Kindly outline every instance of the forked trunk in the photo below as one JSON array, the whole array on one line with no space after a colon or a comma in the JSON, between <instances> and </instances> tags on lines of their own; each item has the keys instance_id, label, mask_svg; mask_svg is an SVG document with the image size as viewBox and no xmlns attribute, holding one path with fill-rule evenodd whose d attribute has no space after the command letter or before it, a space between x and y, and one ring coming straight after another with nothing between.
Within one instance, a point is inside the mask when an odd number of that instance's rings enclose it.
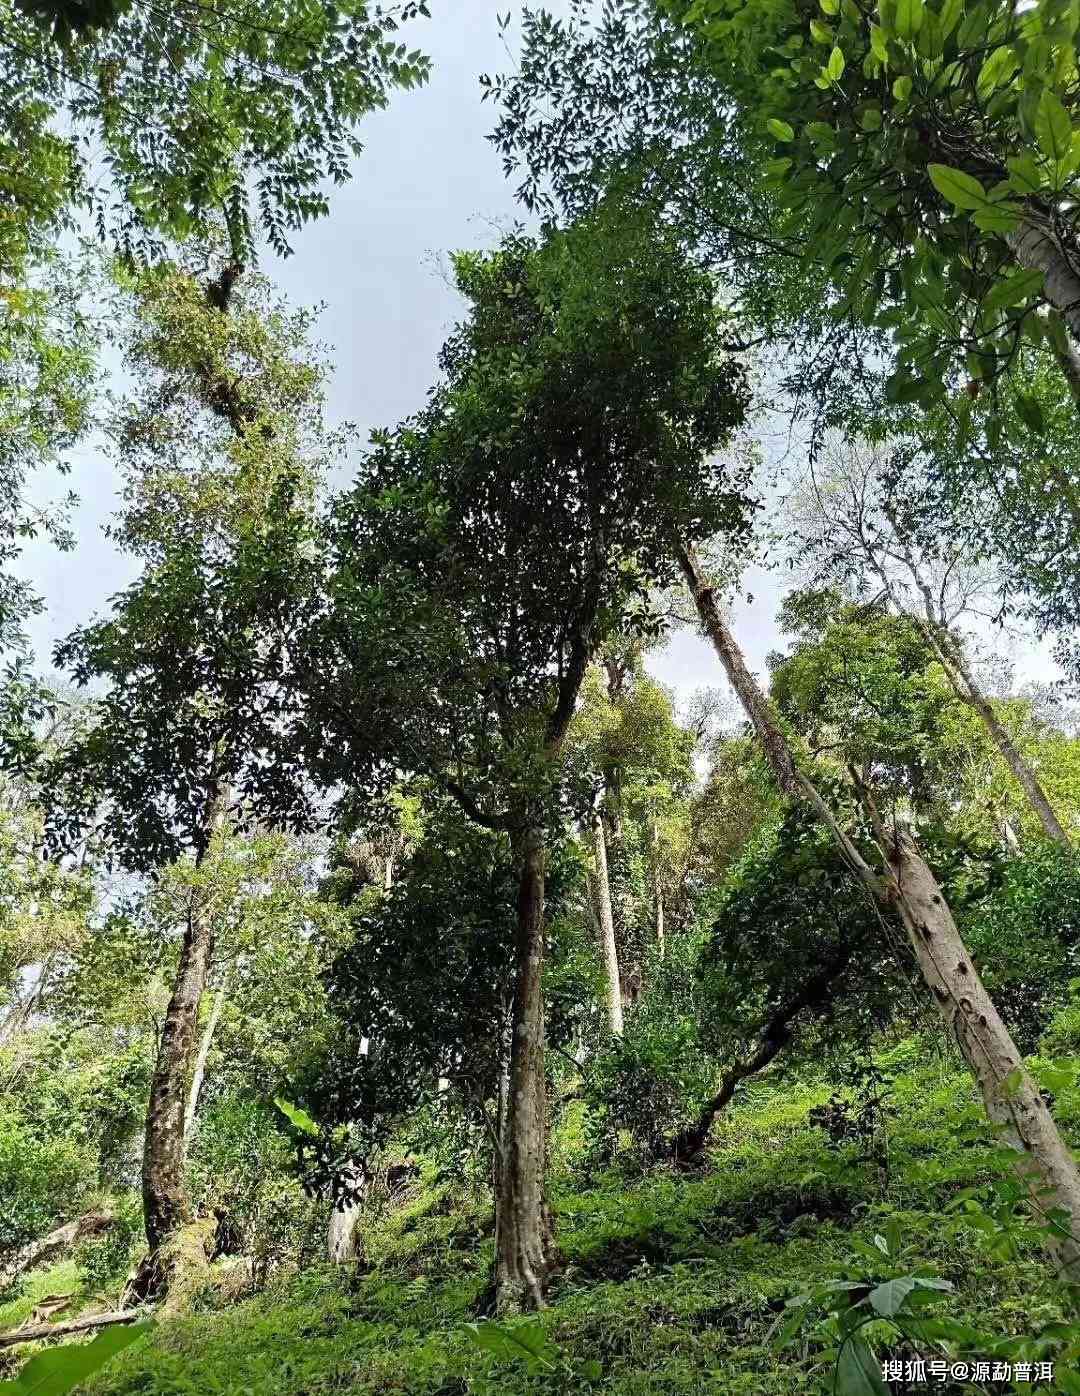
<instances>
[{"instance_id":1,"label":"forked trunk","mask_svg":"<svg viewBox=\"0 0 1080 1396\"><path fill-rule=\"evenodd\" d=\"M614 1036L621 1037L624 1030L624 1021L620 970L616 942L607 859L606 838L602 814L598 810L593 817L593 844L596 873L596 886L599 917L601 946L607 982L607 1012L609 1029Z\"/></svg>"},{"instance_id":2,"label":"forked trunk","mask_svg":"<svg viewBox=\"0 0 1080 1396\"><path fill-rule=\"evenodd\" d=\"M546 1109L542 975L544 943L544 848L542 832L532 828L519 840L520 868L507 1108L502 1144L503 1156L496 1215L496 1301L499 1312L544 1308L546 1283L552 1264L552 1240L544 1190L546 1142Z\"/></svg>"},{"instance_id":3,"label":"forked trunk","mask_svg":"<svg viewBox=\"0 0 1080 1396\"><path fill-rule=\"evenodd\" d=\"M892 512L887 510L887 516L902 546L905 563L922 598L925 617L918 622L936 658L942 667L956 696L977 714L1009 770L1020 786L1047 836L1067 848L1070 842L1033 768L1020 751L980 687L965 659L960 644L952 633L900 531ZM886 574L878 569L891 595L892 587Z\"/></svg>"},{"instance_id":4,"label":"forked trunk","mask_svg":"<svg viewBox=\"0 0 1080 1396\"><path fill-rule=\"evenodd\" d=\"M199 1004L207 982L213 949L212 924L201 903L191 906L181 947L179 964L161 1036L151 1085L147 1118L142 1180L146 1236L152 1254L170 1235L191 1220L190 1205L184 1178L185 1153L184 1122L189 1075L194 1055Z\"/></svg>"},{"instance_id":5,"label":"forked trunk","mask_svg":"<svg viewBox=\"0 0 1080 1396\"><path fill-rule=\"evenodd\" d=\"M715 595L691 551L680 545L677 554L701 618L731 683L755 727L781 788L792 797L805 799L829 827L842 852L869 891L899 912L924 978L979 1085L988 1116L1020 1156L1015 1167L1040 1216L1057 1209L1064 1215L1050 1246L1060 1266L1072 1269L1080 1259L1080 1172L966 950L939 884L907 831L899 828L878 832L883 868L875 875L838 825L817 789L797 769L793 753L760 686L750 673L722 615Z\"/></svg>"}]
</instances>

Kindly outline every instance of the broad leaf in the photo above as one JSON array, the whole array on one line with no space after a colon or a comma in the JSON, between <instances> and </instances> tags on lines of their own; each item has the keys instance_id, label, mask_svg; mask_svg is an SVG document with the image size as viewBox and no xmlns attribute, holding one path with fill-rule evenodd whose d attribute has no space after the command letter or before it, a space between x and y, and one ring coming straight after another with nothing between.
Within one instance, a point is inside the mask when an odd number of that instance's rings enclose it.
<instances>
[{"instance_id":1,"label":"broad leaf","mask_svg":"<svg viewBox=\"0 0 1080 1396\"><path fill-rule=\"evenodd\" d=\"M1016 272L1000 281L993 287L984 300L983 307L988 314L1003 308L1019 304L1040 291L1043 284L1043 273L1038 270L1026 270Z\"/></svg>"},{"instance_id":2,"label":"broad leaf","mask_svg":"<svg viewBox=\"0 0 1080 1396\"><path fill-rule=\"evenodd\" d=\"M280 1097L275 1097L274 1104L282 1114L286 1116L295 1127L304 1133L313 1136L318 1136L319 1128L309 1115L300 1108Z\"/></svg>"},{"instance_id":3,"label":"broad leaf","mask_svg":"<svg viewBox=\"0 0 1080 1396\"><path fill-rule=\"evenodd\" d=\"M1049 90L1042 95L1035 121L1035 132L1040 149L1047 158L1055 163L1067 160L1071 152L1073 133L1071 119L1059 99Z\"/></svg>"},{"instance_id":4,"label":"broad leaf","mask_svg":"<svg viewBox=\"0 0 1080 1396\"><path fill-rule=\"evenodd\" d=\"M882 1378L880 1365L863 1337L857 1331L846 1339L839 1353L836 1368L835 1390L838 1396L888 1396L889 1390Z\"/></svg>"},{"instance_id":5,"label":"broad leaf","mask_svg":"<svg viewBox=\"0 0 1080 1396\"><path fill-rule=\"evenodd\" d=\"M901 39L909 39L915 36L922 27L924 16L924 0L897 0L895 26L897 36Z\"/></svg>"},{"instance_id":6,"label":"broad leaf","mask_svg":"<svg viewBox=\"0 0 1080 1396\"><path fill-rule=\"evenodd\" d=\"M125 1327L117 1325L104 1331L88 1344L73 1344L47 1349L32 1357L14 1380L0 1382L0 1392L5 1396L65 1396L117 1354L149 1331L153 1325L148 1322Z\"/></svg>"},{"instance_id":7,"label":"broad leaf","mask_svg":"<svg viewBox=\"0 0 1080 1396\"><path fill-rule=\"evenodd\" d=\"M963 171L941 164L931 163L926 166L931 179L938 192L957 208L968 210L982 209L988 206L988 200L986 192L979 180Z\"/></svg>"}]
</instances>

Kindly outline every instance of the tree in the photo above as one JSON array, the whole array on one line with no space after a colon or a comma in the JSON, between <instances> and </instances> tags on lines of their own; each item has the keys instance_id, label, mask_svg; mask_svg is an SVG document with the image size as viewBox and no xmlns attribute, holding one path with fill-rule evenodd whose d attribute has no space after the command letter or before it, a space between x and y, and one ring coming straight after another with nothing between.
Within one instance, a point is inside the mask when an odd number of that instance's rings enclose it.
<instances>
[{"instance_id":1,"label":"tree","mask_svg":"<svg viewBox=\"0 0 1080 1396\"><path fill-rule=\"evenodd\" d=\"M802 497L803 519L795 521L802 550L818 562L824 579L870 577L896 612L911 615L958 699L976 712L990 739L1024 793L1047 837L1066 845L1069 840L1034 768L1022 753L981 686L956 628L958 623L994 584L993 572L979 560L988 545L974 540L985 528L986 520L974 515L963 532L932 540L922 549L914 535L918 529L907 522L918 502L917 465L900 446L890 463L868 448L836 446L826 457L820 487L816 479ZM904 481L898 489L890 485L898 473Z\"/></svg>"},{"instance_id":2,"label":"tree","mask_svg":"<svg viewBox=\"0 0 1080 1396\"><path fill-rule=\"evenodd\" d=\"M1049 1214L1050 1248L1067 1275L1076 1263L1080 1210L1080 1173L1019 1051L970 958L942 889L915 841L910 824L898 812L883 818L865 778L856 783L857 796L874 833L876 869L865 860L814 782L799 767L793 748L777 721L769 701L748 669L721 612L716 594L691 550L681 547L679 556L703 625L763 747L780 789L790 798L807 802L830 832L847 863L871 896L898 914L922 974L981 1091L987 1115L1017 1154L1015 1170L1040 1214Z\"/></svg>"},{"instance_id":3,"label":"tree","mask_svg":"<svg viewBox=\"0 0 1080 1396\"><path fill-rule=\"evenodd\" d=\"M114 439L127 479L126 507L113 532L120 544L143 561L143 574L113 602L113 616L78 630L57 648L57 663L70 668L79 684L108 680L83 737L47 766L46 783L53 792L53 837L68 841L92 820L104 832L113 855L127 868L153 875L183 856L202 866L266 780L278 786L289 777L268 759L280 716L280 626L275 627L275 605L303 562L296 552L311 535L314 481L322 442L318 421L319 371L299 357L308 322L267 304L266 284L251 280L230 307L231 268L206 291L205 278L173 265L135 276L127 285L136 305L129 351L141 394L121 410ZM152 1285L166 1279L155 1266L164 1243L190 1216L184 1181L184 1119L197 1049L198 1012L214 958L214 898L196 880L184 908L185 928L151 1084L143 1173L146 1228L151 1253L145 1281Z\"/></svg>"},{"instance_id":4,"label":"tree","mask_svg":"<svg viewBox=\"0 0 1080 1396\"><path fill-rule=\"evenodd\" d=\"M349 158L361 149L353 130L362 116L386 105L390 91L424 81L429 61L394 40L400 23L426 11L422 2L384 11L353 0L336 6L317 0L261 5L235 0L218 7L186 2L166 9L136 0L83 4L54 0L28 0L0 16L0 69L4 98L0 116L4 156L36 192L37 207L62 215L69 201L90 207L101 232L109 232L128 248L205 235L224 215L235 260L246 260L255 247L256 227L278 252L288 252L288 233L327 209L322 184L349 178ZM86 144L105 153L104 182L90 176Z\"/></svg>"},{"instance_id":5,"label":"tree","mask_svg":"<svg viewBox=\"0 0 1080 1396\"><path fill-rule=\"evenodd\" d=\"M719 352L720 316L710 284L642 223L615 208L540 245L512 235L491 256L459 255L454 268L471 313L442 352L443 380L420 417L376 438L359 486L335 505L326 605L302 642L309 710L297 731L319 780L364 789L396 766L427 777L456 799L472 821L511 837L519 878L507 1121L497 1235L497 1285L501 1305L541 1304L552 1255L543 1189L545 1139L543 998L545 842L558 821L563 749L588 660L608 634L646 621L649 587L669 569L662 521L672 513L694 530L740 531L747 513L742 479L700 462L742 417L741 374Z\"/></svg>"},{"instance_id":6,"label":"tree","mask_svg":"<svg viewBox=\"0 0 1080 1396\"><path fill-rule=\"evenodd\" d=\"M872 13L832 0L812 22L799 8L672 0L668 10L699 32L706 58L741 109L744 140L759 148L778 202L777 234L825 268L844 300L835 309L897 335L897 369L889 385L893 398L931 402L946 393L965 354L968 377L991 383L1011 363L1022 337L1047 345L1071 379L1076 379L1076 302L1080 288L1070 267L1075 239L1071 210L1078 157L1073 148L1076 16L1070 5L1051 0L1019 13L1007 4L886 4Z\"/></svg>"}]
</instances>

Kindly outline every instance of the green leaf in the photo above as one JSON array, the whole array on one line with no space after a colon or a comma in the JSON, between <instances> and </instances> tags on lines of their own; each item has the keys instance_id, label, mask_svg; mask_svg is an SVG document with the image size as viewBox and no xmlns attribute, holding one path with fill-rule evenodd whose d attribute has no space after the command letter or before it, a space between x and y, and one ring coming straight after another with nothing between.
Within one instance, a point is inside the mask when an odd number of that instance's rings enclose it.
<instances>
[{"instance_id":1,"label":"green leaf","mask_svg":"<svg viewBox=\"0 0 1080 1396\"><path fill-rule=\"evenodd\" d=\"M1043 282L1043 272L1036 270L1020 270L998 282L985 297L983 308L987 313L1018 304L1041 291Z\"/></svg>"},{"instance_id":2,"label":"green leaf","mask_svg":"<svg viewBox=\"0 0 1080 1396\"><path fill-rule=\"evenodd\" d=\"M502 1324L488 1321L465 1324L465 1331L477 1345L503 1360L514 1359L524 1361L529 1367L540 1366L553 1370L557 1365L557 1350L549 1341L541 1324L534 1319L524 1323Z\"/></svg>"},{"instance_id":3,"label":"green leaf","mask_svg":"<svg viewBox=\"0 0 1080 1396\"><path fill-rule=\"evenodd\" d=\"M1041 150L1048 159L1056 163L1066 161L1071 153L1073 134L1071 119L1060 101L1049 89L1043 93L1035 119L1035 135Z\"/></svg>"},{"instance_id":4,"label":"green leaf","mask_svg":"<svg viewBox=\"0 0 1080 1396\"><path fill-rule=\"evenodd\" d=\"M912 78L907 75L902 75L895 80L892 86L893 97L900 103L906 103L910 95L912 88Z\"/></svg>"},{"instance_id":5,"label":"green leaf","mask_svg":"<svg viewBox=\"0 0 1080 1396\"><path fill-rule=\"evenodd\" d=\"M1006 159L1006 165L1010 175L1010 184L1017 193L1027 195L1038 192L1045 184L1045 175L1042 168L1032 155L1024 154Z\"/></svg>"},{"instance_id":6,"label":"green leaf","mask_svg":"<svg viewBox=\"0 0 1080 1396\"><path fill-rule=\"evenodd\" d=\"M948 201L958 208L966 210L980 209L989 206L986 192L979 180L963 171L942 164L930 163L926 168L935 187Z\"/></svg>"},{"instance_id":7,"label":"green leaf","mask_svg":"<svg viewBox=\"0 0 1080 1396\"><path fill-rule=\"evenodd\" d=\"M821 10L827 15L834 16L838 14L840 9L839 0L819 0Z\"/></svg>"},{"instance_id":8,"label":"green leaf","mask_svg":"<svg viewBox=\"0 0 1080 1396\"><path fill-rule=\"evenodd\" d=\"M72 1344L45 1350L30 1359L15 1380L0 1382L0 1392L5 1396L65 1396L118 1353L149 1331L153 1325L148 1322L125 1327L117 1325L102 1332L90 1344Z\"/></svg>"},{"instance_id":9,"label":"green leaf","mask_svg":"<svg viewBox=\"0 0 1080 1396\"><path fill-rule=\"evenodd\" d=\"M824 122L809 122L805 128L806 134L814 144L826 146L830 149L835 149L837 144L837 134L833 127Z\"/></svg>"},{"instance_id":10,"label":"green leaf","mask_svg":"<svg viewBox=\"0 0 1080 1396\"><path fill-rule=\"evenodd\" d=\"M883 64L888 64L888 48L886 35L878 25L870 24L871 53Z\"/></svg>"},{"instance_id":11,"label":"green leaf","mask_svg":"<svg viewBox=\"0 0 1080 1396\"><path fill-rule=\"evenodd\" d=\"M1013 50L1008 46L995 49L981 66L976 82L976 93L984 103L998 87L1005 86L1012 77L1021 61Z\"/></svg>"},{"instance_id":12,"label":"green leaf","mask_svg":"<svg viewBox=\"0 0 1080 1396\"><path fill-rule=\"evenodd\" d=\"M989 205L972 213L972 220L979 229L983 231L1004 234L1014 231L1018 224L1020 211L1016 205L1008 204Z\"/></svg>"},{"instance_id":13,"label":"green leaf","mask_svg":"<svg viewBox=\"0 0 1080 1396\"><path fill-rule=\"evenodd\" d=\"M1007 1100L1012 1098L1017 1093L1024 1079L1023 1067L1017 1066L1004 1077L1000 1084L1000 1093L1002 1098ZM1019 400L1022 395L1017 394L1017 401L1018 411L1020 404Z\"/></svg>"},{"instance_id":14,"label":"green leaf","mask_svg":"<svg viewBox=\"0 0 1080 1396\"><path fill-rule=\"evenodd\" d=\"M956 27L964 8L964 0L944 0L939 17L942 41L946 40Z\"/></svg>"},{"instance_id":15,"label":"green leaf","mask_svg":"<svg viewBox=\"0 0 1080 1396\"><path fill-rule=\"evenodd\" d=\"M909 1275L888 1280L879 1285L871 1291L868 1297L871 1307L883 1317L891 1318L901 1310L908 1297L918 1286L917 1278Z\"/></svg>"},{"instance_id":16,"label":"green leaf","mask_svg":"<svg viewBox=\"0 0 1080 1396\"><path fill-rule=\"evenodd\" d=\"M1040 435L1044 434L1046 429L1045 419L1042 407L1038 400L1031 394L1019 392L1016 396L1015 401L1017 412L1021 419L1031 430ZM1003 1093L1008 1087L1008 1082L1015 1073L1010 1073L1003 1084ZM1016 1086L1009 1088L1009 1094L1004 1098L1009 1098L1016 1091L1019 1081Z\"/></svg>"},{"instance_id":17,"label":"green leaf","mask_svg":"<svg viewBox=\"0 0 1080 1396\"><path fill-rule=\"evenodd\" d=\"M793 140L795 135L793 127L781 119L773 117L767 121L767 127L769 131L778 141L789 142Z\"/></svg>"},{"instance_id":18,"label":"green leaf","mask_svg":"<svg viewBox=\"0 0 1080 1396\"><path fill-rule=\"evenodd\" d=\"M830 81L838 82L845 69L845 59L842 50L838 47L833 47L825 72Z\"/></svg>"},{"instance_id":19,"label":"green leaf","mask_svg":"<svg viewBox=\"0 0 1080 1396\"><path fill-rule=\"evenodd\" d=\"M318 1136L319 1128L309 1115L300 1108L280 1097L274 1097L274 1104L282 1114L286 1116L295 1127L304 1133L313 1136Z\"/></svg>"},{"instance_id":20,"label":"green leaf","mask_svg":"<svg viewBox=\"0 0 1080 1396\"><path fill-rule=\"evenodd\" d=\"M833 30L828 26L819 22L815 19L811 19L809 27L812 39L818 44L827 45L831 45L834 40Z\"/></svg>"},{"instance_id":21,"label":"green leaf","mask_svg":"<svg viewBox=\"0 0 1080 1396\"><path fill-rule=\"evenodd\" d=\"M866 108L863 112L860 121L862 129L869 132L874 132L880 130L882 126L882 115L880 109L874 106Z\"/></svg>"},{"instance_id":22,"label":"green leaf","mask_svg":"<svg viewBox=\"0 0 1080 1396\"><path fill-rule=\"evenodd\" d=\"M879 1363L863 1337L857 1332L846 1338L838 1356L835 1375L835 1391L838 1396L889 1396L889 1389L884 1384Z\"/></svg>"},{"instance_id":23,"label":"green leaf","mask_svg":"<svg viewBox=\"0 0 1080 1396\"><path fill-rule=\"evenodd\" d=\"M897 36L902 40L911 39L917 34L922 25L924 17L924 0L897 0L895 25Z\"/></svg>"}]
</instances>

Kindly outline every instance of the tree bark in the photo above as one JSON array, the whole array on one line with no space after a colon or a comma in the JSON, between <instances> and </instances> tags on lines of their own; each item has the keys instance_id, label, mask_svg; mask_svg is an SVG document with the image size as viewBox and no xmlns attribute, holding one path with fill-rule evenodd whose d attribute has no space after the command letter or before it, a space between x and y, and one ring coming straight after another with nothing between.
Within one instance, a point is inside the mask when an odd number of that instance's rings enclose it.
<instances>
[{"instance_id":1,"label":"tree bark","mask_svg":"<svg viewBox=\"0 0 1080 1396\"><path fill-rule=\"evenodd\" d=\"M67 1252L75 1243L87 1237L101 1234L114 1226L117 1220L110 1213L94 1211L61 1226L21 1248L9 1262L0 1269L0 1289L28 1271Z\"/></svg>"},{"instance_id":2,"label":"tree bark","mask_svg":"<svg viewBox=\"0 0 1080 1396\"><path fill-rule=\"evenodd\" d=\"M847 838L813 784L797 770L794 756L765 695L748 669L724 620L715 595L691 551L680 543L676 555L692 592L701 619L733 687L752 722L779 783L788 795L807 800L828 826L850 866L880 902L897 910L920 968L945 1021L977 1081L991 1122L1006 1131L1005 1141L1018 1151L1015 1169L1041 1215L1058 1208L1066 1218L1049 1245L1060 1266L1074 1272L1080 1261L1080 1172L968 954L941 889L909 833L898 824L877 834L884 867L876 875Z\"/></svg>"},{"instance_id":3,"label":"tree bark","mask_svg":"<svg viewBox=\"0 0 1080 1396\"><path fill-rule=\"evenodd\" d=\"M103 1327L134 1322L148 1317L147 1309L134 1309L87 1316L61 1323L45 1323L7 1331L0 1334L0 1348L90 1331Z\"/></svg>"},{"instance_id":4,"label":"tree bark","mask_svg":"<svg viewBox=\"0 0 1080 1396\"><path fill-rule=\"evenodd\" d=\"M968 954L937 880L907 830L896 824L885 852L893 880L890 890L925 979L978 1084L988 1116L1004 1135L1004 1141L1024 1156L1016 1165L1039 1213L1060 1208L1065 1218L1049 1243L1062 1267L1075 1275L1080 1256L1080 1172L1020 1054Z\"/></svg>"},{"instance_id":5,"label":"tree bark","mask_svg":"<svg viewBox=\"0 0 1080 1396\"><path fill-rule=\"evenodd\" d=\"M616 941L607 861L606 838L602 813L598 810L594 813L592 830L601 944L607 982L607 1012L609 1029L614 1036L621 1037L624 1030L621 978Z\"/></svg>"},{"instance_id":6,"label":"tree bark","mask_svg":"<svg viewBox=\"0 0 1080 1396\"><path fill-rule=\"evenodd\" d=\"M540 829L528 829L518 842L521 867L518 898L514 988L511 1015L511 1041L508 1108L503 1143L504 1155L496 1213L496 1306L500 1313L545 1307L545 1283L552 1267L552 1237L544 1190L546 1143L546 1107L542 973L544 945L544 841Z\"/></svg>"},{"instance_id":7,"label":"tree bark","mask_svg":"<svg viewBox=\"0 0 1080 1396\"><path fill-rule=\"evenodd\" d=\"M704 1149L716 1117L726 1108L740 1083L768 1066L791 1040L794 1034L793 1022L804 1009L819 1009L833 1000L838 990L841 977L850 964L850 950L837 956L808 980L803 987L776 1011L760 1029L756 1050L745 1060L736 1062L725 1075L715 1096L708 1101L696 1120L676 1137L673 1150L676 1160L687 1164L699 1157Z\"/></svg>"},{"instance_id":8,"label":"tree bark","mask_svg":"<svg viewBox=\"0 0 1080 1396\"><path fill-rule=\"evenodd\" d=\"M168 1237L191 1220L190 1202L185 1185L185 1108L195 1048L199 1005L208 981L213 951L213 925L207 896L195 891L190 902L177 970L159 1044L149 1097L142 1174L145 1229L151 1258ZM211 838L224 823L224 796L218 792L209 815Z\"/></svg>"},{"instance_id":9,"label":"tree bark","mask_svg":"<svg viewBox=\"0 0 1080 1396\"><path fill-rule=\"evenodd\" d=\"M1072 260L1063 248L1048 223L1031 217L1025 217L1018 227L1007 235L1007 241L1018 263L1025 268L1042 271L1044 275L1043 291L1048 301L1062 316L1072 335L1080 340L1080 276L1073 269Z\"/></svg>"},{"instance_id":10,"label":"tree bark","mask_svg":"<svg viewBox=\"0 0 1080 1396\"><path fill-rule=\"evenodd\" d=\"M359 1195L353 1200L333 1208L327 1230L327 1258L333 1264L345 1264L357 1259L359 1252L356 1230L362 1207L362 1201ZM346 1177L352 1185L358 1186L361 1180L356 1170L350 1170Z\"/></svg>"},{"instance_id":11,"label":"tree bark","mask_svg":"<svg viewBox=\"0 0 1080 1396\"><path fill-rule=\"evenodd\" d=\"M190 1086L184 1120L184 1135L185 1147L190 1140L206 1071L209 1054L227 993L230 975L227 971L215 995L210 1014L201 1039Z\"/></svg>"}]
</instances>

